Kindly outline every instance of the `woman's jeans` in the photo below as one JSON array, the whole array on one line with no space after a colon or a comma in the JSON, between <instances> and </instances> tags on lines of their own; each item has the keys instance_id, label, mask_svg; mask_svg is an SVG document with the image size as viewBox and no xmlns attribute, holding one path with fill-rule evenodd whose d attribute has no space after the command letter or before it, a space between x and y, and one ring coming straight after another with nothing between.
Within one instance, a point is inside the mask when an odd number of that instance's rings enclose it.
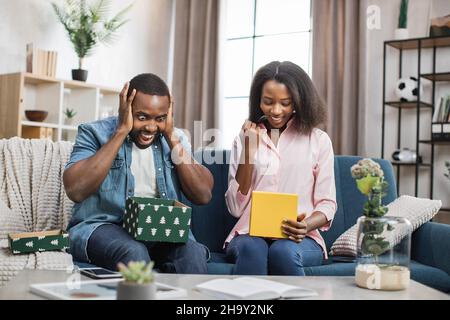
<instances>
[{"instance_id":1,"label":"woman's jeans","mask_svg":"<svg viewBox=\"0 0 450 320\"><path fill-rule=\"evenodd\" d=\"M323 250L317 242L307 236L299 243L286 239L276 240L272 240L246 235L239 235L232 239L228 245L226 250L227 260L236 264L232 273L240 275L292 275L305 276L304 267L321 265L323 260Z\"/></svg>"},{"instance_id":2,"label":"woman's jeans","mask_svg":"<svg viewBox=\"0 0 450 320\"><path fill-rule=\"evenodd\" d=\"M155 262L155 266L160 272L169 273L183 273L202 274L207 273L207 253L204 246L190 239L185 243L181 243L139 242L133 239L122 227L112 224L105 224L97 228L89 237L87 252L92 264L112 270L117 270L117 264L120 262L126 264L131 261L144 261L148 263L151 259Z\"/></svg>"}]
</instances>

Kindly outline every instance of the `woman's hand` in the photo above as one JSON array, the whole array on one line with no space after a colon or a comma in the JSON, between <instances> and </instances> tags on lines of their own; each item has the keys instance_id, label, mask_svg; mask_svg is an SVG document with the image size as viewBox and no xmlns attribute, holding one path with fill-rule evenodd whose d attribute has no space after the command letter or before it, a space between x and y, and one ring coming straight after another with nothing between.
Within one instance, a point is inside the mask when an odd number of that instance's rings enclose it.
<instances>
[{"instance_id":1,"label":"woman's hand","mask_svg":"<svg viewBox=\"0 0 450 320\"><path fill-rule=\"evenodd\" d=\"M307 214L303 213L297 217L297 221L289 220L284 220L282 226L282 230L284 234L288 236L289 239L298 243L300 243L305 237L307 233L307 224L305 220L306 215Z\"/></svg>"},{"instance_id":2,"label":"woman's hand","mask_svg":"<svg viewBox=\"0 0 450 320\"><path fill-rule=\"evenodd\" d=\"M118 131L128 134L133 128L132 104L133 101L136 94L136 89L134 89L129 98L127 98L129 86L129 81L124 86L119 96L119 118Z\"/></svg>"},{"instance_id":3,"label":"woman's hand","mask_svg":"<svg viewBox=\"0 0 450 320\"><path fill-rule=\"evenodd\" d=\"M261 130L256 123L246 120L242 126L243 138L244 139L243 144L245 152L245 159L246 163L253 163L254 157L258 149L261 137Z\"/></svg>"}]
</instances>

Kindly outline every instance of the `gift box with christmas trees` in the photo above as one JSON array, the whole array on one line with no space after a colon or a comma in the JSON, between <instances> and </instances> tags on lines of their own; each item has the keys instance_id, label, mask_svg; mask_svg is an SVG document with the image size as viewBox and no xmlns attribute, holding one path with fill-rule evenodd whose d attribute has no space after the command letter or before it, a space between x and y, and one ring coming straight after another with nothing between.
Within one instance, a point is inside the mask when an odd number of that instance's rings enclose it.
<instances>
[{"instance_id":1,"label":"gift box with christmas trees","mask_svg":"<svg viewBox=\"0 0 450 320\"><path fill-rule=\"evenodd\" d=\"M51 230L47 231L34 232L16 233L12 233L8 235L9 245L12 253L17 254L48 251L59 250L64 250L69 248L69 234L62 230Z\"/></svg>"},{"instance_id":2,"label":"gift box with christmas trees","mask_svg":"<svg viewBox=\"0 0 450 320\"><path fill-rule=\"evenodd\" d=\"M180 243L185 243L188 239L191 217L191 208L176 200L171 200L155 198L137 197L131 197L126 200L126 208L123 219L123 227L131 236L140 241L150 241Z\"/></svg>"}]
</instances>

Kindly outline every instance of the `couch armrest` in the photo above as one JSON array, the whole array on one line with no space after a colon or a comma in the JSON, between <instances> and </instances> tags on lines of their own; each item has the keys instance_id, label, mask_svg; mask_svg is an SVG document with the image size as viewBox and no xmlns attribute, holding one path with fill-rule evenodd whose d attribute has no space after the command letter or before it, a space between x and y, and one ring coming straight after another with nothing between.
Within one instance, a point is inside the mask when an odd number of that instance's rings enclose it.
<instances>
[{"instance_id":1,"label":"couch armrest","mask_svg":"<svg viewBox=\"0 0 450 320\"><path fill-rule=\"evenodd\" d=\"M450 275L450 225L438 223L428 222L423 225L412 234L412 244L411 255L412 259L417 261L423 264L438 268Z\"/></svg>"}]
</instances>

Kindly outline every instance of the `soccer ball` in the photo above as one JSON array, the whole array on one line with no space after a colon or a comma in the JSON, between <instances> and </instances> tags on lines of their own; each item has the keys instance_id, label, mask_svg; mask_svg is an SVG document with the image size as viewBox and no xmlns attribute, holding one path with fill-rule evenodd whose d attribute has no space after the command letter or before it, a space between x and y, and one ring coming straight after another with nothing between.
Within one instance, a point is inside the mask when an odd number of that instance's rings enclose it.
<instances>
[{"instance_id":1,"label":"soccer ball","mask_svg":"<svg viewBox=\"0 0 450 320\"><path fill-rule=\"evenodd\" d=\"M417 78L413 77L408 77L410 78L402 78L397 81L396 88L395 92L400 101L405 102L413 101L417 101L418 93L418 82ZM423 87L421 83L420 90L420 94L422 97L423 93Z\"/></svg>"}]
</instances>

